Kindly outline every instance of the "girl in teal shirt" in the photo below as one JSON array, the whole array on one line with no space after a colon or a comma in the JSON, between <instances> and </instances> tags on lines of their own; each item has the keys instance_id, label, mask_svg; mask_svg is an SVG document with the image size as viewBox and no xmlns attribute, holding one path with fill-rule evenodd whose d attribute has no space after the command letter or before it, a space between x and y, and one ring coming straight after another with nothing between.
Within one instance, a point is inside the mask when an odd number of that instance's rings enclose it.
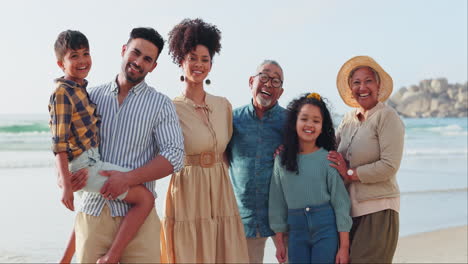
<instances>
[{"instance_id":1,"label":"girl in teal shirt","mask_svg":"<svg viewBox=\"0 0 468 264\"><path fill-rule=\"evenodd\" d=\"M269 219L271 228L276 234L277 248L276 257L280 263L286 262L286 252L284 244L284 233L289 231L288 248L288 258L290 263L349 263L349 233L352 223L350 215L350 200L341 178L336 170L330 166L327 157L328 151L336 149L335 133L330 113L325 103L318 93L310 93L292 101L288 107L289 112L285 137L284 151L276 157L271 181L269 199Z\"/></svg>"}]
</instances>

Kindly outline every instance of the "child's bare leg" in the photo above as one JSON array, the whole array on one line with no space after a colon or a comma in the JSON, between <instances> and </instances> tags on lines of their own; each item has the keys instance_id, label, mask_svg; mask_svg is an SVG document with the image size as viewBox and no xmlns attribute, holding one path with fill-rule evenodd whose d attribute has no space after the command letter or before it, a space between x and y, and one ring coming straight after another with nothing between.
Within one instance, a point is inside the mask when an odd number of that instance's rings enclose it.
<instances>
[{"instance_id":1,"label":"child's bare leg","mask_svg":"<svg viewBox=\"0 0 468 264\"><path fill-rule=\"evenodd\" d=\"M66 263L71 263L72 258L75 252L75 234L74 230L73 230L63 256L61 260L60 261L61 264Z\"/></svg>"},{"instance_id":2,"label":"child's bare leg","mask_svg":"<svg viewBox=\"0 0 468 264\"><path fill-rule=\"evenodd\" d=\"M129 189L127 197L123 200L133 205L123 220L108 252L102 257L98 259L97 263L115 263L119 262L121 255L127 246L134 237L149 214L154 207L154 197L152 193L142 185L138 185Z\"/></svg>"}]
</instances>

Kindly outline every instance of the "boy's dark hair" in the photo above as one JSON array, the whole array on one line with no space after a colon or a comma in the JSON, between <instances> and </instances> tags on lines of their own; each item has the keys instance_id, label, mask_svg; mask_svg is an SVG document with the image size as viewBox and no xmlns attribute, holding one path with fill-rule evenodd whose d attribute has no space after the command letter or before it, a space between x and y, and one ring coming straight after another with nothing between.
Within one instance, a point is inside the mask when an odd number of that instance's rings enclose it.
<instances>
[{"instance_id":1,"label":"boy's dark hair","mask_svg":"<svg viewBox=\"0 0 468 264\"><path fill-rule=\"evenodd\" d=\"M310 104L316 106L320 109L322 117L322 131L316 141L316 145L325 149L328 151L332 150L336 150L336 140L332 117L322 96L320 99L314 98L306 98L310 94L305 94L300 97L292 101L287 107L288 113L286 129L284 139L284 150L281 155L281 164L286 167L287 170L294 172L299 173L297 161L297 156L299 152L299 142L296 127L298 114L303 106L306 104Z\"/></svg>"},{"instance_id":2,"label":"boy's dark hair","mask_svg":"<svg viewBox=\"0 0 468 264\"><path fill-rule=\"evenodd\" d=\"M179 66L187 54L195 49L197 45L204 45L208 50L212 62L215 53L219 54L221 47L220 41L221 39L221 31L214 25L207 23L201 19L197 18L198 19L184 19L169 32L169 52L172 56L173 62Z\"/></svg>"},{"instance_id":3,"label":"boy's dark hair","mask_svg":"<svg viewBox=\"0 0 468 264\"><path fill-rule=\"evenodd\" d=\"M83 48L89 49L89 45L88 40L84 34L78 31L72 30L67 30L62 32L58 36L56 42L55 40L54 48L57 60L62 61L68 49L75 50Z\"/></svg>"},{"instance_id":4,"label":"boy's dark hair","mask_svg":"<svg viewBox=\"0 0 468 264\"><path fill-rule=\"evenodd\" d=\"M127 43L128 44L134 39L140 38L148 41L154 44L158 49L159 54L156 54L156 60L157 60L163 49L164 45L164 40L160 34L154 29L149 27L137 27L139 28L135 28L131 31L130 36Z\"/></svg>"}]
</instances>

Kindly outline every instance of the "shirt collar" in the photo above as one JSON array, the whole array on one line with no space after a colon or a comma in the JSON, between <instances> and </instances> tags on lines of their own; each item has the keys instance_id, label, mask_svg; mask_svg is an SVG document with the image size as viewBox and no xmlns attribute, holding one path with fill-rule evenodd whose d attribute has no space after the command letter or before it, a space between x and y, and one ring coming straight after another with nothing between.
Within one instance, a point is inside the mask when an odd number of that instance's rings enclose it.
<instances>
[{"instance_id":1,"label":"shirt collar","mask_svg":"<svg viewBox=\"0 0 468 264\"><path fill-rule=\"evenodd\" d=\"M174 98L174 101L182 101L189 105L193 106L195 109L202 108L200 109L205 109L209 112L211 113L212 112L212 108L210 107L211 103L211 97L212 97L209 93L205 92L205 104L203 105L196 104L194 101L189 98L188 98L183 94Z\"/></svg>"},{"instance_id":2,"label":"shirt collar","mask_svg":"<svg viewBox=\"0 0 468 264\"><path fill-rule=\"evenodd\" d=\"M359 115L361 115L365 118L363 119L366 120L369 118L376 112L380 109L384 107L384 105L382 102L378 102L374 107L366 112L363 108L359 107L361 108L356 109L355 117L359 120Z\"/></svg>"},{"instance_id":3,"label":"shirt collar","mask_svg":"<svg viewBox=\"0 0 468 264\"><path fill-rule=\"evenodd\" d=\"M265 112L263 116L268 118L272 116L280 107L278 102L276 102L276 104ZM256 112L256 110L253 103L253 99L251 99L251 102L248 107L249 111L252 115L252 116L257 117Z\"/></svg>"},{"instance_id":4,"label":"shirt collar","mask_svg":"<svg viewBox=\"0 0 468 264\"><path fill-rule=\"evenodd\" d=\"M129 92L130 93L138 94L139 93L147 88L147 85L144 79L141 82L131 88ZM117 94L119 90L119 86L117 82L118 75L111 84L110 90L115 94Z\"/></svg>"},{"instance_id":5,"label":"shirt collar","mask_svg":"<svg viewBox=\"0 0 468 264\"><path fill-rule=\"evenodd\" d=\"M84 78L83 85L81 85L73 81L65 79L63 75L62 77L55 79L55 82L61 82L65 83L74 88L79 88L86 89L87 85L88 85L88 81L85 79Z\"/></svg>"}]
</instances>

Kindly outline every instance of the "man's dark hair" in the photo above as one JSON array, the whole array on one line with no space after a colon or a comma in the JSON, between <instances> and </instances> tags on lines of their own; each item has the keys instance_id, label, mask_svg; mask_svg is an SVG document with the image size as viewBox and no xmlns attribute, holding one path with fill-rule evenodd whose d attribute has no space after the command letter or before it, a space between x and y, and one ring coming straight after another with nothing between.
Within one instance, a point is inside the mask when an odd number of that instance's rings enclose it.
<instances>
[{"instance_id":1,"label":"man's dark hair","mask_svg":"<svg viewBox=\"0 0 468 264\"><path fill-rule=\"evenodd\" d=\"M155 30L153 28L147 27L138 27L140 28L135 28L131 31L129 39L127 43L128 44L134 39L140 38L148 41L152 43L157 47L159 52L156 56L156 61L163 49L164 45L164 40L160 34Z\"/></svg>"},{"instance_id":2,"label":"man's dark hair","mask_svg":"<svg viewBox=\"0 0 468 264\"><path fill-rule=\"evenodd\" d=\"M84 48L89 49L89 45L88 40L84 34L78 31L72 30L67 30L62 32L58 36L56 42L55 40L54 48L57 60L62 61L68 49L75 50Z\"/></svg>"}]
</instances>

